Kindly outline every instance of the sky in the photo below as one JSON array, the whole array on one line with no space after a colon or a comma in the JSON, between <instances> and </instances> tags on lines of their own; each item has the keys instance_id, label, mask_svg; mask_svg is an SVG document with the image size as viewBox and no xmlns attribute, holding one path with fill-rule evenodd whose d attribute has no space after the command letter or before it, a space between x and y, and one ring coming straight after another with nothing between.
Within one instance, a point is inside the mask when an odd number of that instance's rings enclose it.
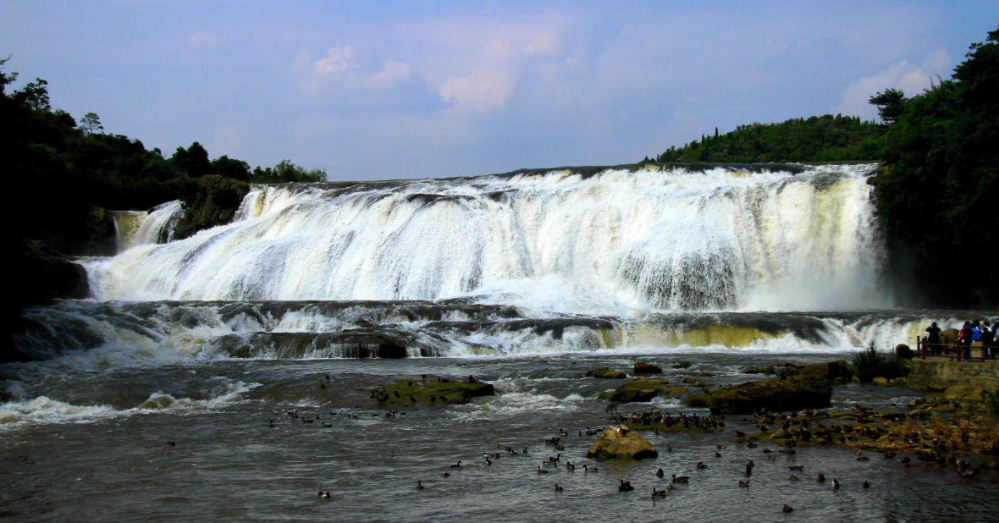
<instances>
[{"instance_id":1,"label":"sky","mask_svg":"<svg viewBox=\"0 0 999 523\"><path fill-rule=\"evenodd\" d=\"M88 112L98 113L107 132L133 137L169 156L177 147L200 141L214 158L225 155L267 167L287 158L307 168L325 168L331 181L476 175L527 168L632 163L708 134L729 131L742 124L837 113L877 119L868 97L891 86L913 95L949 76L971 45L999 27L999 1L670 1L646 2L300 1L150 0L78 1L0 0L0 56L10 58L4 70L19 73L18 86L39 76L47 80L53 106L80 118Z\"/></svg>"}]
</instances>

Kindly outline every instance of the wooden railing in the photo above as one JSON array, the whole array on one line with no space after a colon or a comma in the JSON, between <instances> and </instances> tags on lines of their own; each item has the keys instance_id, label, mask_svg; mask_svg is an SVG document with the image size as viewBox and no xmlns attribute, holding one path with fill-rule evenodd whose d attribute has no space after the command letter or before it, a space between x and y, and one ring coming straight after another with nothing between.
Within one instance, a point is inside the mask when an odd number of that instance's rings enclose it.
<instances>
[{"instance_id":1,"label":"wooden railing","mask_svg":"<svg viewBox=\"0 0 999 523\"><path fill-rule=\"evenodd\" d=\"M955 358L960 361L965 360L974 360L985 361L990 358L990 352L993 354L999 353L999 345L994 343L990 346L981 346L967 345L954 341L944 341L933 343L928 342L926 337L917 336L917 353L920 358L924 359L929 355L939 355L951 358ZM975 353L978 353L979 358L975 358Z\"/></svg>"}]
</instances>

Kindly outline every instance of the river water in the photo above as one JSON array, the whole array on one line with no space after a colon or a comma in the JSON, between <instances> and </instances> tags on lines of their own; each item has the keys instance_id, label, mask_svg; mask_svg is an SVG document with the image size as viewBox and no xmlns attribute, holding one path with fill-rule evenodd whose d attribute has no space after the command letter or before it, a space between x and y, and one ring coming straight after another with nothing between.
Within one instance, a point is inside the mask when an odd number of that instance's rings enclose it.
<instances>
[{"instance_id":1,"label":"river water","mask_svg":"<svg viewBox=\"0 0 999 523\"><path fill-rule=\"evenodd\" d=\"M986 521L999 515L998 477L980 474L972 481L915 460L911 466L875 454L865 462L849 451L811 446L789 454L732 443L736 431L753 432L752 420L731 416L723 433L646 435L661 450L657 460L595 462L585 457L596 436L618 414L658 407L673 413L707 413L664 398L641 404L611 405L597 395L623 382L582 377L598 365L629 371L636 359L662 365L671 383L692 377L721 386L761 378L746 367L846 359L870 346L886 351L921 334L931 320L950 327L964 320L999 317L997 311L935 311L893 309L868 180L874 166L756 166L670 169L569 169L443 180L253 186L233 223L173 241L172 229L183 207L174 201L147 212L117 212L120 254L83 260L95 297L27 310L18 348L35 361L0 366L5 403L0 404L0 517L21 521L577 521ZM381 407L369 396L374 387L399 379L466 378L471 375L494 384L499 394L456 406ZM910 389L852 384L836 388L833 405L892 409L920 397ZM658 469L691 479L662 500L651 498ZM757 463L748 489L737 484L748 459ZM560 453L560 466L538 474L542 461ZM819 473L842 482L838 490L814 480ZM544 441L567 433L562 451ZM618 492L619 480L630 480L636 491ZM805 467L793 481L790 465Z\"/></svg>"},{"instance_id":2,"label":"river water","mask_svg":"<svg viewBox=\"0 0 999 523\"><path fill-rule=\"evenodd\" d=\"M595 438L585 430L609 426L608 403L596 395L622 382L580 377L590 368L606 365L628 371L636 355L571 355L522 358L461 358L270 360L203 361L47 373L32 386L33 400L0 406L3 515L16 520L47 521L261 521L266 520L439 521L768 521L789 519L804 521L992 521L999 510L996 476L977 476L972 483L934 465L907 465L875 455L861 463L851 451L822 448L799 448L795 454L768 460L764 445L754 449L731 442L735 430L753 432L753 421L730 415L725 431L717 434L646 434L661 452L657 460L595 462L584 456ZM473 375L494 384L500 393L465 405L404 407L391 416L368 397L373 386L402 377L421 379L422 374L458 378ZM786 361L825 361L849 354L688 353L639 357L665 366L667 379L678 382L688 375L720 385L759 378L742 373L743 367ZM904 404L919 396L908 389L854 385L837 388L833 406L869 405L881 409ZM660 467L670 474L691 476L690 483L654 502L650 489L666 487L653 473ZM535 472L543 460L555 455L580 465L574 472L561 465L545 475ZM757 464L748 489L739 488L740 472L750 458ZM652 403L671 412L707 413L678 406L674 400L657 400ZM559 453L544 440L558 436L563 428L570 435ZM819 472L842 483L840 490L814 480ZM647 410L649 404L618 405L618 413ZM620 479L630 480L637 490L624 493L616 489ZM486 466L482 453L501 453ZM582 463L598 467L598 473L584 473ZM316 496L321 489L332 492L329 501ZM788 465L804 465L804 472L789 472ZM528 454L509 455L507 445ZM673 369L680 362L692 363L688 369ZM782 513L784 503L794 507L794 513Z\"/></svg>"}]
</instances>

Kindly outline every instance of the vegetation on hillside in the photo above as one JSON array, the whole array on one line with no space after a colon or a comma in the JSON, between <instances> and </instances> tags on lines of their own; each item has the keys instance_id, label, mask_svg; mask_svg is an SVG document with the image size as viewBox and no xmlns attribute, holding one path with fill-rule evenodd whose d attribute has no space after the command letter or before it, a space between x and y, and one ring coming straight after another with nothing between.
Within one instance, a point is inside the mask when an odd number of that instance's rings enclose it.
<instances>
[{"instance_id":1,"label":"vegetation on hillside","mask_svg":"<svg viewBox=\"0 0 999 523\"><path fill-rule=\"evenodd\" d=\"M999 241L999 34L998 30L990 33L986 42L973 44L964 62L956 67L953 79L942 82L922 94L909 98L891 90L877 94L872 99L885 119L891 122L883 139L883 170L875 180L879 215L888 238L892 268L905 270L914 287L913 297L922 305L961 307L999 307L999 263L995 255Z\"/></svg>"},{"instance_id":2,"label":"vegetation on hillside","mask_svg":"<svg viewBox=\"0 0 999 523\"><path fill-rule=\"evenodd\" d=\"M716 128L714 135L704 136L680 148L671 147L655 158L656 162L664 163L679 162L726 162L749 163L759 162L872 160L878 158L880 139L884 132L884 126L869 122L865 122L856 117L826 115L816 117L792 119L781 123L769 124L756 123L740 126L734 131L719 135Z\"/></svg>"}]
</instances>

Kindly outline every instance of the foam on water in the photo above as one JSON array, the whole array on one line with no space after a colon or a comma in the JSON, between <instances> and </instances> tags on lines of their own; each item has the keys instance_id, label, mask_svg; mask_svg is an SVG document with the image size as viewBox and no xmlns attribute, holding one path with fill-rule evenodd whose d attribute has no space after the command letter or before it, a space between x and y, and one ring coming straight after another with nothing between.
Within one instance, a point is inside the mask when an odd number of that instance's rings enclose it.
<instances>
[{"instance_id":1,"label":"foam on water","mask_svg":"<svg viewBox=\"0 0 999 523\"><path fill-rule=\"evenodd\" d=\"M145 400L135 407L126 409L117 409L108 405L75 405L44 396L39 396L25 401L13 401L0 404L0 431L12 430L31 425L77 423L94 423L112 419L156 413L185 414L218 410L240 401L242 395L260 385L259 383L245 383L241 381L226 382L220 394L204 399L179 398L160 392L154 392Z\"/></svg>"}]
</instances>

